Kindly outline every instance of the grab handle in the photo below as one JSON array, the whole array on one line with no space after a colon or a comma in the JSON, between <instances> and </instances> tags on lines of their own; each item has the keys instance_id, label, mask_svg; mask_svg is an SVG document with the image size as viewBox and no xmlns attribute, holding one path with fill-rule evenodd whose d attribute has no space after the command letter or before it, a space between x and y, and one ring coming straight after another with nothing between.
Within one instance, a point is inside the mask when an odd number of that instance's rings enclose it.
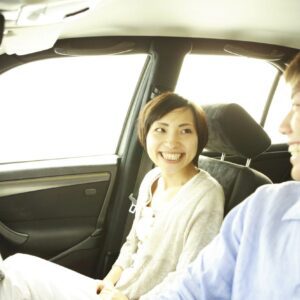
<instances>
[{"instance_id":1,"label":"grab handle","mask_svg":"<svg viewBox=\"0 0 300 300\"><path fill-rule=\"evenodd\" d=\"M28 240L29 236L30 235L18 232L15 231L6 226L3 222L0 221L0 235L4 237L7 240L15 245L21 245L25 243Z\"/></svg>"}]
</instances>

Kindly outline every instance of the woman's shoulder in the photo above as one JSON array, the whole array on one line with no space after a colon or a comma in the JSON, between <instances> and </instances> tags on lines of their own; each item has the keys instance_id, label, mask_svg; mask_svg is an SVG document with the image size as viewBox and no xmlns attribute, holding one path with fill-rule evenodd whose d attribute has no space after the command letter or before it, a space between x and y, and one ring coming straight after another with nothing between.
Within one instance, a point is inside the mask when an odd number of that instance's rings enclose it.
<instances>
[{"instance_id":1,"label":"woman's shoulder","mask_svg":"<svg viewBox=\"0 0 300 300\"><path fill-rule=\"evenodd\" d=\"M145 175L142 182L144 183L148 183L152 184L156 179L160 177L161 173L160 169L157 167L155 167L152 169L147 173Z\"/></svg>"},{"instance_id":2,"label":"woman's shoulder","mask_svg":"<svg viewBox=\"0 0 300 300\"><path fill-rule=\"evenodd\" d=\"M143 198L143 202L147 201L148 193L149 195L150 188L155 180L160 177L160 175L161 173L159 168L155 167L156 168L151 169L144 177L140 185L139 190L139 198Z\"/></svg>"},{"instance_id":3,"label":"woman's shoulder","mask_svg":"<svg viewBox=\"0 0 300 300\"><path fill-rule=\"evenodd\" d=\"M205 171L201 169L199 173L196 175L188 188L190 195L194 195L194 201L199 204L200 207L204 205L215 207L223 208L225 200L224 192L222 187L210 174Z\"/></svg>"},{"instance_id":4,"label":"woman's shoulder","mask_svg":"<svg viewBox=\"0 0 300 300\"><path fill-rule=\"evenodd\" d=\"M206 171L201 169L199 169L199 172L196 177L195 180L194 184L197 185L199 185L200 184L208 189L213 189L211 188L218 190L223 191L223 189L220 183Z\"/></svg>"}]
</instances>

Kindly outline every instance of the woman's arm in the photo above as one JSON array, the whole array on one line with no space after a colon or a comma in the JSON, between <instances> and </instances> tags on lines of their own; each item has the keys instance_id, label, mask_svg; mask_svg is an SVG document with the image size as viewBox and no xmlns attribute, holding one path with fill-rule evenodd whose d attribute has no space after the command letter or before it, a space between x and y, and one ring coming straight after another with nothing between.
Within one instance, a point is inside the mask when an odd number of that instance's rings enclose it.
<instances>
[{"instance_id":1,"label":"woman's arm","mask_svg":"<svg viewBox=\"0 0 300 300\"><path fill-rule=\"evenodd\" d=\"M109 272L104 279L100 281L97 291L98 294L105 289L108 293L109 297L113 294L116 299L125 299L126 297L113 286L118 282L121 277L123 270L130 266L132 264L133 254L137 251L138 239L136 233L136 227L139 220L141 211L147 200L149 187L150 187L156 177L157 170L152 170L147 173L142 182L139 191L137 202L136 211L132 226L130 231L127 237L125 242L121 248L120 253L117 259Z\"/></svg>"},{"instance_id":2,"label":"woman's arm","mask_svg":"<svg viewBox=\"0 0 300 300\"><path fill-rule=\"evenodd\" d=\"M97 294L100 294L100 292L106 289L107 290L111 290L114 286L119 280L122 274L123 270L131 264L132 256L135 251L136 251L137 243L136 233L135 226L137 216L135 216L134 222L129 234L128 235L126 239L126 241L123 245L120 251L120 253L116 261L109 272L108 273L104 278L105 279L100 280L98 285L97 288Z\"/></svg>"},{"instance_id":3,"label":"woman's arm","mask_svg":"<svg viewBox=\"0 0 300 300\"><path fill-rule=\"evenodd\" d=\"M151 296L161 292L173 285L176 277L196 258L198 254L218 233L223 219L224 195L221 188L213 187L200 199L195 200L200 202L199 204L192 214L188 225L185 231L184 243L175 271L168 274L161 283L157 285L145 295L140 298L143 299L151 299Z\"/></svg>"},{"instance_id":4,"label":"woman's arm","mask_svg":"<svg viewBox=\"0 0 300 300\"><path fill-rule=\"evenodd\" d=\"M99 293L106 291L104 290L110 291L114 286L120 278L123 270L122 268L117 266L113 266L109 272L105 277L104 279L100 281L97 287L97 294L101 294Z\"/></svg>"},{"instance_id":5,"label":"woman's arm","mask_svg":"<svg viewBox=\"0 0 300 300\"><path fill-rule=\"evenodd\" d=\"M204 299L214 300L217 299L232 299L232 284L234 277L237 258L242 240L247 244L247 239L243 239L244 232L244 221L248 212L248 203L254 200L252 196L231 210L224 220L219 233L199 254L195 261L177 275L172 285L165 286L165 289L140 299L147 300L157 300Z\"/></svg>"},{"instance_id":6,"label":"woman's arm","mask_svg":"<svg viewBox=\"0 0 300 300\"><path fill-rule=\"evenodd\" d=\"M111 282L114 286L120 278L123 270L121 267L117 266L113 266L109 272L105 277L103 280L106 281L108 281Z\"/></svg>"},{"instance_id":7,"label":"woman's arm","mask_svg":"<svg viewBox=\"0 0 300 300\"><path fill-rule=\"evenodd\" d=\"M156 179L159 172L157 168L155 168L148 172L145 176L140 186L138 196L135 215L133 223L130 231L120 251L119 257L117 259L114 265L125 269L132 264L132 260L133 254L137 251L138 239L136 233L136 226L140 219L140 215L143 208L146 204L148 197L149 190L155 179Z\"/></svg>"}]
</instances>

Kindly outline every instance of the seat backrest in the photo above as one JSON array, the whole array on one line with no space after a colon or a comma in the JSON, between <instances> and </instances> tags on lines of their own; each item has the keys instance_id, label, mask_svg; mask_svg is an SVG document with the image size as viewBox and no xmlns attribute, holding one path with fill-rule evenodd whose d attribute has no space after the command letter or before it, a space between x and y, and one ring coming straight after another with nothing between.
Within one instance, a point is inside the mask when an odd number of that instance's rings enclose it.
<instances>
[{"instance_id":1,"label":"seat backrest","mask_svg":"<svg viewBox=\"0 0 300 300\"><path fill-rule=\"evenodd\" d=\"M238 104L231 103L229 104L218 104L203 106L205 113L206 111L209 134L209 139L206 149L221 153L224 155L237 155L245 158L249 161L247 166L240 165L222 160L200 155L198 163L199 167L209 173L222 185L225 195L225 214L251 194L260 186L272 182L267 176L253 169L249 166L252 159L267 150L271 143L270 138L260 125Z\"/></svg>"}]
</instances>

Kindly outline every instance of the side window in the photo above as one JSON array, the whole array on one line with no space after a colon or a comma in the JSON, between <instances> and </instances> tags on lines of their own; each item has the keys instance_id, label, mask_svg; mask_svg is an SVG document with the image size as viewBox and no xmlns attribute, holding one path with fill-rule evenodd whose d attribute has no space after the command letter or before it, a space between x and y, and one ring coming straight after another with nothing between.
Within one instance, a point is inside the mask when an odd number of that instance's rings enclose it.
<instances>
[{"instance_id":1,"label":"side window","mask_svg":"<svg viewBox=\"0 0 300 300\"><path fill-rule=\"evenodd\" d=\"M247 58L215 55L200 55L192 54L187 55L183 63L182 69L177 83L176 92L193 101L201 105L205 104L220 103L238 103L253 116L254 119L259 123L261 119L263 110L272 84L277 73L277 69L273 66L261 60Z\"/></svg>"},{"instance_id":2,"label":"side window","mask_svg":"<svg viewBox=\"0 0 300 300\"><path fill-rule=\"evenodd\" d=\"M134 91L146 59L146 55L120 55L118 56L98 56L54 58L30 63L12 69L0 76L1 99L0 104L1 117L0 122L1 134L0 163L27 161L62 158L88 156L106 154L115 154L124 122Z\"/></svg>"},{"instance_id":3,"label":"side window","mask_svg":"<svg viewBox=\"0 0 300 300\"><path fill-rule=\"evenodd\" d=\"M279 126L281 123L283 118L289 111L291 107L290 92L285 82L283 77L281 77L275 93L273 99L264 127L270 136L273 144L280 143L286 143L287 139L285 135L282 135L279 131Z\"/></svg>"}]
</instances>

